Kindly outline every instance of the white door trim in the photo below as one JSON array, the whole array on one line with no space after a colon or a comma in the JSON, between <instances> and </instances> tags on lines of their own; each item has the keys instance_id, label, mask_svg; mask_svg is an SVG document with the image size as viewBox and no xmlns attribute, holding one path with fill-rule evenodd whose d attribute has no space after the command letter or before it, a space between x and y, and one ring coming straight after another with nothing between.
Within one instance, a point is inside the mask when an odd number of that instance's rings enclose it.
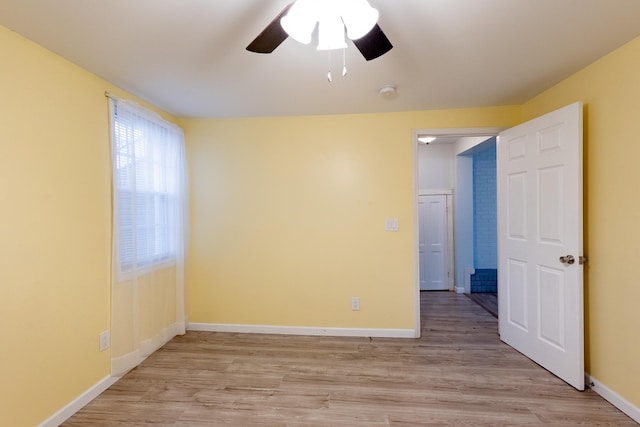
<instances>
[{"instance_id":1,"label":"white door trim","mask_svg":"<svg viewBox=\"0 0 640 427\"><path fill-rule=\"evenodd\" d=\"M419 203L424 210L419 212L419 227L423 227L420 232L424 247L420 262L424 262L425 271L421 271L421 290L453 290L451 279L452 262L450 254L452 250L451 227L452 222L451 195L438 193L440 194L428 194L419 196ZM434 249L441 258L440 262L436 262L438 255L434 256Z\"/></svg>"},{"instance_id":2,"label":"white door trim","mask_svg":"<svg viewBox=\"0 0 640 427\"><path fill-rule=\"evenodd\" d=\"M417 196L438 195L443 195L447 196L446 200L447 206L447 254L448 276L449 290L459 293L464 293L464 287L460 284L456 287L455 277L456 273L455 265L454 242L454 235L453 228L454 230L453 209L453 189L428 189L424 190L420 189Z\"/></svg>"},{"instance_id":3,"label":"white door trim","mask_svg":"<svg viewBox=\"0 0 640 427\"><path fill-rule=\"evenodd\" d=\"M488 127L484 128L431 128L413 129L413 139L415 144L419 144L417 139L419 135L443 136L452 137L460 137L489 136L487 137L497 136L502 131L507 128L502 127Z\"/></svg>"},{"instance_id":4,"label":"white door trim","mask_svg":"<svg viewBox=\"0 0 640 427\"><path fill-rule=\"evenodd\" d=\"M419 190L418 196L438 195L452 195L454 190L450 189L437 189L435 190Z\"/></svg>"},{"instance_id":5,"label":"white door trim","mask_svg":"<svg viewBox=\"0 0 640 427\"><path fill-rule=\"evenodd\" d=\"M446 195L447 223L447 249L448 281L450 291L456 291L455 278L455 268L454 245L454 235L453 228L454 224L453 217L453 195L451 194Z\"/></svg>"},{"instance_id":6,"label":"white door trim","mask_svg":"<svg viewBox=\"0 0 640 427\"><path fill-rule=\"evenodd\" d=\"M413 264L414 288L414 334L416 338L420 336L421 325L420 318L420 287L419 264L419 244L418 209L419 211L418 196L420 195L418 165L418 147L419 145L418 136L428 134L435 136L458 136L461 138L465 137L484 136L491 137L496 136L506 128L500 127L479 128L417 128L412 130L413 183L413 218L414 260ZM455 253L454 251L453 275L455 278L456 264ZM455 237L455 231L452 223L451 232ZM455 205L454 208L453 206L455 216Z\"/></svg>"}]
</instances>

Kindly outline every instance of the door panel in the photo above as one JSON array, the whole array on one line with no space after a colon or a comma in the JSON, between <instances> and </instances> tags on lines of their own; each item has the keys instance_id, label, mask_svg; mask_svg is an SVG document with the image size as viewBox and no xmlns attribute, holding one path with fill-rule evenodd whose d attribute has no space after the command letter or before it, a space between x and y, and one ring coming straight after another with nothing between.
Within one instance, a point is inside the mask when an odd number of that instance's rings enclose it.
<instances>
[{"instance_id":1,"label":"door panel","mask_svg":"<svg viewBox=\"0 0 640 427\"><path fill-rule=\"evenodd\" d=\"M507 295L508 321L514 326L528 333L528 299L526 291L528 287L527 280L527 266L526 262L520 261L512 258L508 260L508 282L511 284Z\"/></svg>"},{"instance_id":2,"label":"door panel","mask_svg":"<svg viewBox=\"0 0 640 427\"><path fill-rule=\"evenodd\" d=\"M563 245L564 237L563 222L564 180L563 176L564 170L562 167L553 167L538 171L538 181L539 185L537 197L539 201L538 211L539 223L539 233L538 237L540 241L549 244Z\"/></svg>"},{"instance_id":3,"label":"door panel","mask_svg":"<svg viewBox=\"0 0 640 427\"><path fill-rule=\"evenodd\" d=\"M576 103L501 133L498 140L497 157L498 199L498 245L499 327L502 340L580 390L584 389L583 286L583 267L577 261L582 254L582 103ZM561 262L561 257L572 254L576 263Z\"/></svg>"},{"instance_id":4,"label":"door panel","mask_svg":"<svg viewBox=\"0 0 640 427\"><path fill-rule=\"evenodd\" d=\"M527 237L527 231L526 227L527 219L527 205L526 201L527 175L520 173L514 173L508 177L508 203L506 215L507 215L508 234L510 239L526 241Z\"/></svg>"},{"instance_id":5,"label":"door panel","mask_svg":"<svg viewBox=\"0 0 640 427\"><path fill-rule=\"evenodd\" d=\"M448 235L447 200L445 195L427 195L419 197L419 243L420 265L420 290L449 290L448 269L448 247L447 243Z\"/></svg>"},{"instance_id":6,"label":"door panel","mask_svg":"<svg viewBox=\"0 0 640 427\"><path fill-rule=\"evenodd\" d=\"M564 296L566 291L564 281L564 275L561 270L541 267L540 266L538 275L539 279L538 286L538 317L539 325L538 327L540 339L562 351L565 349L564 325L565 310L564 309L565 305Z\"/></svg>"}]
</instances>

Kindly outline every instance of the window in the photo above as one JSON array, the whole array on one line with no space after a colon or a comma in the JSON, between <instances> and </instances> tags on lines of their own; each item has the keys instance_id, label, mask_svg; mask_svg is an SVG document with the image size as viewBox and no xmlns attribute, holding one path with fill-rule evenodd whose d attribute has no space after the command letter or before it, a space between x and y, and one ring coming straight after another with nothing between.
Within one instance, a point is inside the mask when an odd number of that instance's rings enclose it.
<instances>
[{"instance_id":1,"label":"window","mask_svg":"<svg viewBox=\"0 0 640 427\"><path fill-rule=\"evenodd\" d=\"M150 267L175 260L181 246L182 225L183 137L180 129L141 107L126 101L112 101L112 144L114 192L114 259L118 273L126 273L134 269Z\"/></svg>"}]
</instances>

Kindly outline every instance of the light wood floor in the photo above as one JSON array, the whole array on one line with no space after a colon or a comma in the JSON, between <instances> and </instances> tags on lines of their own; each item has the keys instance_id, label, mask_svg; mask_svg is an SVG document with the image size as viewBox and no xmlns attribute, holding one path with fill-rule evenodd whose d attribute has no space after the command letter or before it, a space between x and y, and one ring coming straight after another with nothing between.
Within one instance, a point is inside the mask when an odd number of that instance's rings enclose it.
<instances>
[{"instance_id":1,"label":"light wood floor","mask_svg":"<svg viewBox=\"0 0 640 427\"><path fill-rule=\"evenodd\" d=\"M150 424L172 426L461 426L633 426L637 424L590 390L578 392L498 340L496 319L464 295L447 292L422 293L422 339L388 339L311 337L192 332L174 339L66 422L63 426L138 426Z\"/></svg>"},{"instance_id":2,"label":"light wood floor","mask_svg":"<svg viewBox=\"0 0 640 427\"><path fill-rule=\"evenodd\" d=\"M493 317L498 318L498 299L496 293L471 293L467 294L463 294L478 304L491 314Z\"/></svg>"}]
</instances>

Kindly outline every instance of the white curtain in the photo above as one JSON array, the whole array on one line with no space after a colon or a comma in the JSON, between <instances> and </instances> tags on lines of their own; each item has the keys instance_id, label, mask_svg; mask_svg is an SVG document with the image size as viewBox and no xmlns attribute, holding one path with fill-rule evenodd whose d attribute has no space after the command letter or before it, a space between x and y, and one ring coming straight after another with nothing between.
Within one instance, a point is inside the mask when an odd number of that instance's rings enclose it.
<instances>
[{"instance_id":1,"label":"white curtain","mask_svg":"<svg viewBox=\"0 0 640 427\"><path fill-rule=\"evenodd\" d=\"M185 334L184 300L184 263L186 219L186 181L183 131L179 127L164 120L156 114L132 102L110 97L113 192L112 309L111 336L112 375L120 375L134 367L177 334Z\"/></svg>"}]
</instances>

